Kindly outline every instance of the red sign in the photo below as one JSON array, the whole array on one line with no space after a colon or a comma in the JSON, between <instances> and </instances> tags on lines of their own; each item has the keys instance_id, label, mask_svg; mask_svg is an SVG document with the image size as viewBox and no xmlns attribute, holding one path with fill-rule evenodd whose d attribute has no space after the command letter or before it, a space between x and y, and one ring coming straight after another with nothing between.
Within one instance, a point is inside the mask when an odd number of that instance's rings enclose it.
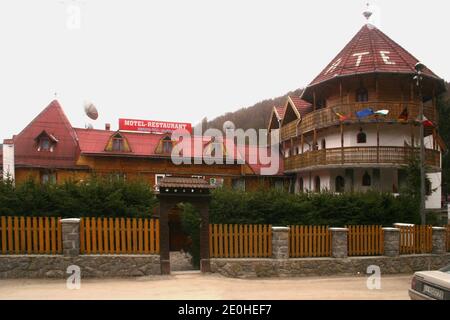
<instances>
[{"instance_id":1,"label":"red sign","mask_svg":"<svg viewBox=\"0 0 450 320\"><path fill-rule=\"evenodd\" d=\"M183 129L189 131L187 132L192 132L192 125L189 123L167 122L162 121L146 120L123 119L119 119L119 130L128 131L150 132L165 133L170 133L175 131L179 129Z\"/></svg>"}]
</instances>

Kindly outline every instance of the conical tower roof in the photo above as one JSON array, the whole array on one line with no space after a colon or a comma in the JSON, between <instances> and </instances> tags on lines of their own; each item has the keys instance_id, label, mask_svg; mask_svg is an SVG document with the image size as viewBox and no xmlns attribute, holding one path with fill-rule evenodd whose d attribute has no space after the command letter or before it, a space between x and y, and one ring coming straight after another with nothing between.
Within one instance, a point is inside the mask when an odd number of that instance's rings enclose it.
<instances>
[{"instance_id":1,"label":"conical tower roof","mask_svg":"<svg viewBox=\"0 0 450 320\"><path fill-rule=\"evenodd\" d=\"M366 24L361 29L345 47L324 69L309 85L303 95L305 98L309 96L309 89L312 87L335 78L356 75L374 73L407 74L415 74L415 66L419 60L377 28L370 24ZM425 69L422 74L427 77L442 81L438 76L429 69Z\"/></svg>"}]
</instances>

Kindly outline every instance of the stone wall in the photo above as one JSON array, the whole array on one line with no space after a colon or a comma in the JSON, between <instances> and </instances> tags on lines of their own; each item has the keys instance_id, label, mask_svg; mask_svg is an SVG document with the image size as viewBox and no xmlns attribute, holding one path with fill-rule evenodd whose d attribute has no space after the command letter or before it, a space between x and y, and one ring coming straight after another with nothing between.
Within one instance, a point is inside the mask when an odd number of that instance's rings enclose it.
<instances>
[{"instance_id":1,"label":"stone wall","mask_svg":"<svg viewBox=\"0 0 450 320\"><path fill-rule=\"evenodd\" d=\"M349 275L366 274L368 266L373 265L379 266L382 274L391 274L412 273L416 271L427 270L435 270L450 264L450 253L442 255L427 254L423 255L403 255L396 257L388 257L384 256L374 257L327 258L316 258L286 259L277 260L271 259L211 259L211 271L228 277L241 278L274 277L328 276L337 275Z\"/></svg>"},{"instance_id":2,"label":"stone wall","mask_svg":"<svg viewBox=\"0 0 450 320\"><path fill-rule=\"evenodd\" d=\"M70 257L59 255L0 255L0 279L11 278L67 278L70 274L66 273L69 266L75 265L81 268L81 278L87 278L93 277L102 278L125 277L135 277L161 274L160 265L160 255L82 255L74 257Z\"/></svg>"}]
</instances>

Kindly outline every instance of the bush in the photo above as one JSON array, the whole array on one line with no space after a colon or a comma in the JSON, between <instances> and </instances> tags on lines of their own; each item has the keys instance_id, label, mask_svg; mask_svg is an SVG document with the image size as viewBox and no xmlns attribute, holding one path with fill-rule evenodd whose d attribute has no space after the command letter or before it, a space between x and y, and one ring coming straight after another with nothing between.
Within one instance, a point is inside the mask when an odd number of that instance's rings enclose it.
<instances>
[{"instance_id":1,"label":"bush","mask_svg":"<svg viewBox=\"0 0 450 320\"><path fill-rule=\"evenodd\" d=\"M390 227L394 222L419 223L420 219L417 202L409 196L396 196L376 192L358 193L349 193L338 195L327 193L316 194L308 193L295 195L276 190L263 190L245 193L226 189L218 189L213 191L210 213L210 223L230 223L243 224L247 223L280 225L281 226L299 224L306 224L327 225L339 227L348 224L378 224Z\"/></svg>"},{"instance_id":2,"label":"bush","mask_svg":"<svg viewBox=\"0 0 450 320\"><path fill-rule=\"evenodd\" d=\"M80 217L86 216L95 217L147 217L152 214L157 202L150 185L143 181L126 181L119 179L111 179L107 177L93 177L87 181L78 183L70 181L60 184L40 184L31 179L15 186L8 180L0 182L0 215L6 215Z\"/></svg>"},{"instance_id":3,"label":"bush","mask_svg":"<svg viewBox=\"0 0 450 320\"><path fill-rule=\"evenodd\" d=\"M200 232L201 218L199 212L191 204L187 203L180 204L183 211L181 218L182 227L184 232L189 235L192 241L191 245L188 250L192 257L194 267L200 267Z\"/></svg>"}]
</instances>

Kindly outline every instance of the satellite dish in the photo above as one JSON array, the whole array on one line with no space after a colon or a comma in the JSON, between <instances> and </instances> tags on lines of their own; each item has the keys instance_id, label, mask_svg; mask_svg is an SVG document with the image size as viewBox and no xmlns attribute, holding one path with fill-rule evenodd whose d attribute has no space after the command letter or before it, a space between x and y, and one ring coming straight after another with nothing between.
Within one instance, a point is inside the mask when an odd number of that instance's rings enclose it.
<instances>
[{"instance_id":1,"label":"satellite dish","mask_svg":"<svg viewBox=\"0 0 450 320\"><path fill-rule=\"evenodd\" d=\"M225 121L223 125L223 129L225 132L229 130L234 130L235 128L235 126L233 122L231 121Z\"/></svg>"},{"instance_id":2,"label":"satellite dish","mask_svg":"<svg viewBox=\"0 0 450 320\"><path fill-rule=\"evenodd\" d=\"M84 107L85 113L89 118L93 120L97 120L99 115L97 109L92 102L85 102Z\"/></svg>"}]
</instances>

